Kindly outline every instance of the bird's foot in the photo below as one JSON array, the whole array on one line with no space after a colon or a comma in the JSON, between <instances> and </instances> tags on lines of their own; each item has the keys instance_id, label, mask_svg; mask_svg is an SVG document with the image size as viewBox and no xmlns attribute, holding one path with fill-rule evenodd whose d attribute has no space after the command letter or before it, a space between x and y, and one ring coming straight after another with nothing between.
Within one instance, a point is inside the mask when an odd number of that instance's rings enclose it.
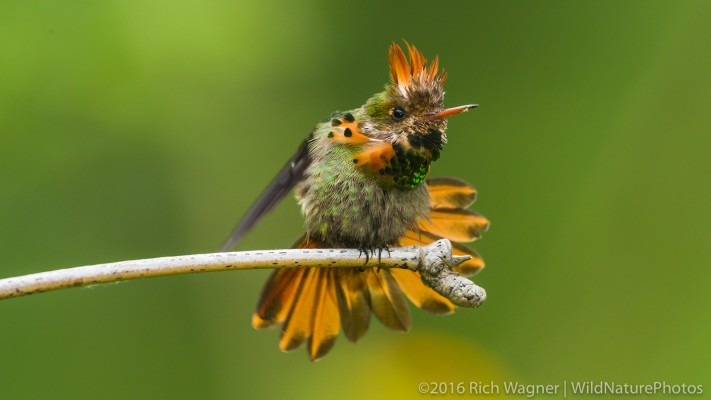
<instances>
[{"instance_id":1,"label":"bird's foot","mask_svg":"<svg viewBox=\"0 0 711 400\"><path fill-rule=\"evenodd\" d=\"M388 257L390 257L391 253L388 245L383 246L385 247L379 247L378 250L378 262L381 263L382 253L384 249L388 254Z\"/></svg>"},{"instance_id":2,"label":"bird's foot","mask_svg":"<svg viewBox=\"0 0 711 400\"><path fill-rule=\"evenodd\" d=\"M377 251L378 257L377 256L378 263L377 271L378 273L381 269L380 265L381 263L383 250L387 252L389 257L391 253L388 245L381 246L373 247L359 247L359 258L361 255L365 255L365 265L369 262L371 258L373 258Z\"/></svg>"},{"instance_id":3,"label":"bird's foot","mask_svg":"<svg viewBox=\"0 0 711 400\"><path fill-rule=\"evenodd\" d=\"M374 253L372 248L367 247L363 246L364 247L359 247L359 258L361 255L365 255L365 263L363 264L367 264Z\"/></svg>"}]
</instances>

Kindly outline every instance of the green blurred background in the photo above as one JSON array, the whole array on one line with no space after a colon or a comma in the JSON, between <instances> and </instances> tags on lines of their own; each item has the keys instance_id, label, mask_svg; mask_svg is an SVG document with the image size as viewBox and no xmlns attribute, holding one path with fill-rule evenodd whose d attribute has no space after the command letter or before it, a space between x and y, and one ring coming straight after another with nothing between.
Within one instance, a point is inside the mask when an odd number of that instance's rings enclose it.
<instances>
[{"instance_id":1,"label":"green blurred background","mask_svg":"<svg viewBox=\"0 0 711 400\"><path fill-rule=\"evenodd\" d=\"M481 103L479 110L451 119L448 146L432 170L432 176L456 175L473 183L481 193L474 208L490 218L493 227L476 246L488 265L474 280L489 291L484 307L441 317L414 310L413 329L406 335L386 331L378 322L357 346L341 337L330 356L315 364L301 350L283 355L277 348L278 329L259 333L250 327L250 317L267 270L181 276L62 291L0 302L0 397L4 398L355 398L421 397L416 386L422 381L508 381L561 384L565 380L606 380L632 384L658 382L711 385L711 329L709 285L711 281L711 160L711 3L706 1L561 1L265 2L125 0L59 2L4 0L0 7L0 277L110 261L213 251L316 122L335 110L359 106L387 81L387 46L406 37L430 58L438 53L448 74L446 105ZM245 239L239 249L287 248L303 230L296 201L288 199Z\"/></svg>"}]
</instances>

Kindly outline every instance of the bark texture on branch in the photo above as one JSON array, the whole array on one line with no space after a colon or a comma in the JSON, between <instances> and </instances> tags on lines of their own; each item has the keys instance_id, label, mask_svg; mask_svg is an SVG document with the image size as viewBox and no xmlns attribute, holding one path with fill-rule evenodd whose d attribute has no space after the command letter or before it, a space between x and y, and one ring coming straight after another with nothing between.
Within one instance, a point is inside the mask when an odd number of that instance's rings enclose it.
<instances>
[{"instance_id":1,"label":"bark texture on branch","mask_svg":"<svg viewBox=\"0 0 711 400\"><path fill-rule=\"evenodd\" d=\"M361 252L356 249L295 249L215 253L156 258L92 265L38 273L0 280L0 300L67 288L143 278L203 272L255 269L314 267L341 267L362 268L367 267L390 268L407 268L420 273L423 282L458 306L477 307L487 299L485 290L451 269L457 265L469 259L469 256L453 256L451 243L445 238L423 247L417 246L398 247L382 253L382 258L372 257L366 262Z\"/></svg>"}]
</instances>

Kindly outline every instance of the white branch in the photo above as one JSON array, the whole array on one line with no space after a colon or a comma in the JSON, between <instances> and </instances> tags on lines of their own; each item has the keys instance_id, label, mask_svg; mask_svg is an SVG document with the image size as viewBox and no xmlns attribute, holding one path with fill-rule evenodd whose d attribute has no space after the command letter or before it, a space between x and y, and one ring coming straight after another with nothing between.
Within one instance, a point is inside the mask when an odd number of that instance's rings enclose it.
<instances>
[{"instance_id":1,"label":"white branch","mask_svg":"<svg viewBox=\"0 0 711 400\"><path fill-rule=\"evenodd\" d=\"M313 267L339 267L362 268L367 267L390 268L406 268L419 272L424 283L457 305L468 307L479 307L486 299L485 290L451 270L457 265L469 259L469 256L453 256L451 243L445 238L423 247L415 246L401 247L382 252L382 258L372 257L365 263L361 251L352 249L296 249L216 253L156 258L101 264L44 272L0 280L0 299L16 297L66 288L142 278L192 273L252 269Z\"/></svg>"}]
</instances>

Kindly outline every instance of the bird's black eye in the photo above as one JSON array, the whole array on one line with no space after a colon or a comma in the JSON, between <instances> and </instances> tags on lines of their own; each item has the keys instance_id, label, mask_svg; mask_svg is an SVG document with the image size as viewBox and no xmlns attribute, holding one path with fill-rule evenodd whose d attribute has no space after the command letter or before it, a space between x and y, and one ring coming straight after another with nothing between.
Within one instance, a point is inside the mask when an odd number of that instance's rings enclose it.
<instances>
[{"instance_id":1,"label":"bird's black eye","mask_svg":"<svg viewBox=\"0 0 711 400\"><path fill-rule=\"evenodd\" d=\"M398 120L398 121L404 119L407 114L401 107L397 107L393 109L392 114L393 119Z\"/></svg>"}]
</instances>

